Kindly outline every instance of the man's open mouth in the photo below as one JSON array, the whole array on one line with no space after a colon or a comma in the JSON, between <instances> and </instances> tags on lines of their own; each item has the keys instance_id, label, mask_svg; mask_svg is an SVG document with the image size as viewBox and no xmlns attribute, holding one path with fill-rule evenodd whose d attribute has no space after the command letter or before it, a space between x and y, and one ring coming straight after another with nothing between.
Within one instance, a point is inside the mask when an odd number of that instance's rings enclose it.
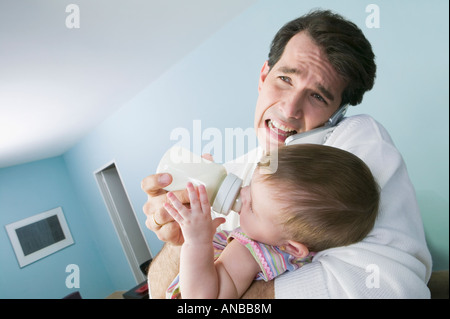
<instances>
[{"instance_id":1,"label":"man's open mouth","mask_svg":"<svg viewBox=\"0 0 450 319\"><path fill-rule=\"evenodd\" d=\"M282 124L274 120L268 119L266 122L267 127L274 133L278 135L279 136L286 138L297 133L297 131Z\"/></svg>"}]
</instances>

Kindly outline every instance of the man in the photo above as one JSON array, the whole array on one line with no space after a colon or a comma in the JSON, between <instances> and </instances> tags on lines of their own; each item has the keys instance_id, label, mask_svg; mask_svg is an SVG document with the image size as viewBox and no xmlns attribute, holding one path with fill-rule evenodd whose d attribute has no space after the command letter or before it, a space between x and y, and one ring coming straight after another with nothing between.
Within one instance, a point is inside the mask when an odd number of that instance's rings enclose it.
<instances>
[{"instance_id":1,"label":"man","mask_svg":"<svg viewBox=\"0 0 450 319\"><path fill-rule=\"evenodd\" d=\"M381 210L373 231L360 243L319 252L311 263L296 271L284 274L271 283L255 282L243 297L261 298L429 298L429 291L426 285L431 273L431 258L426 245L423 227L414 191L402 159L384 128L368 116L353 116L343 120L327 138L325 144L349 151L362 158L371 169L381 188ZM287 137L293 134L309 131L322 125L339 109L347 104L356 105L362 101L363 94L373 87L376 69L372 47L360 30L352 23L328 11L314 11L287 24L278 32L272 43L268 61L264 63L260 74L254 124L262 151L283 145ZM171 175L153 175L143 179L142 188L149 196L144 208L147 218L146 226L157 234L158 238L168 242L153 262L149 272L150 289L153 297L164 297L164 291L178 272L179 246L184 242L179 226L161 206L166 199L163 188L171 182ZM245 155L245 160L227 164L227 170L240 176L246 184L250 180L254 167L260 153L257 149ZM230 228L238 226L238 214L228 215L225 227ZM186 191L180 191L175 194L184 204L189 202Z\"/></svg>"}]
</instances>

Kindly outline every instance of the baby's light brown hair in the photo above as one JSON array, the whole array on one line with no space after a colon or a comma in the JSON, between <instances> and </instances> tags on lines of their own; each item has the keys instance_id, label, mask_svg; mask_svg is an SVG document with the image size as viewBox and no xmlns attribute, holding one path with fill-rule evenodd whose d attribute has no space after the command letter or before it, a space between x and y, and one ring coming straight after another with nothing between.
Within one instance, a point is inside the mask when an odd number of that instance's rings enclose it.
<instances>
[{"instance_id":1,"label":"baby's light brown hair","mask_svg":"<svg viewBox=\"0 0 450 319\"><path fill-rule=\"evenodd\" d=\"M283 217L283 225L287 234L290 238L307 246L310 251L321 251L329 248L349 245L361 241L373 228L379 208L380 194L379 187L370 170L364 162L356 156L346 151L329 146L308 144L300 144L281 147L278 151L263 157L260 163L260 178L268 182L274 190L274 197L285 203L284 211L280 212ZM269 165L277 168L269 174L267 163L275 161L278 165Z\"/></svg>"}]
</instances>

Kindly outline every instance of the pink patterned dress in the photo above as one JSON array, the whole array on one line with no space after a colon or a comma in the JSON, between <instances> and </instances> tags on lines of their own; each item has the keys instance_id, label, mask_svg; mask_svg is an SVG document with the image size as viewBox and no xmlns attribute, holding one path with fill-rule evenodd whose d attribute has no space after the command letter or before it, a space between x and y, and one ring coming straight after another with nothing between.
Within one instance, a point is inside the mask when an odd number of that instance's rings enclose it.
<instances>
[{"instance_id":1,"label":"pink patterned dress","mask_svg":"<svg viewBox=\"0 0 450 319\"><path fill-rule=\"evenodd\" d=\"M221 231L215 234L213 241L214 251L214 259L216 260L229 242L235 239L247 248L260 266L261 271L256 275L255 280L260 280L269 281L280 275L286 271L292 271L297 269L307 263L311 262L315 253L311 253L307 256L303 258L298 258L291 255L277 247L260 243L251 239L239 228L232 231ZM180 297L179 274L169 286L166 292L166 298L171 299L176 299Z\"/></svg>"}]
</instances>

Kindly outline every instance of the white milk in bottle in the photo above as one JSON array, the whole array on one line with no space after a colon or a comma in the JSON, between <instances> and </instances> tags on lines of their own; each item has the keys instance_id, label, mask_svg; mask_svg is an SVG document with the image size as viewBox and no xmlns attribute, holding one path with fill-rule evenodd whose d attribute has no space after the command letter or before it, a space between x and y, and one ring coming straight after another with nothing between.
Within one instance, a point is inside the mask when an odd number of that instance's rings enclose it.
<instances>
[{"instance_id":1,"label":"white milk in bottle","mask_svg":"<svg viewBox=\"0 0 450 319\"><path fill-rule=\"evenodd\" d=\"M226 215L232 210L238 212L241 210L240 192L242 185L242 180L232 173L228 174L223 165L207 160L199 156L194 154L188 150L179 146L174 146L165 153L160 161L157 169L157 173L168 173L172 175L173 179L171 184L164 188L166 191L172 191L185 189L188 182L192 182L195 186L204 185L210 202L214 211Z\"/></svg>"}]
</instances>

